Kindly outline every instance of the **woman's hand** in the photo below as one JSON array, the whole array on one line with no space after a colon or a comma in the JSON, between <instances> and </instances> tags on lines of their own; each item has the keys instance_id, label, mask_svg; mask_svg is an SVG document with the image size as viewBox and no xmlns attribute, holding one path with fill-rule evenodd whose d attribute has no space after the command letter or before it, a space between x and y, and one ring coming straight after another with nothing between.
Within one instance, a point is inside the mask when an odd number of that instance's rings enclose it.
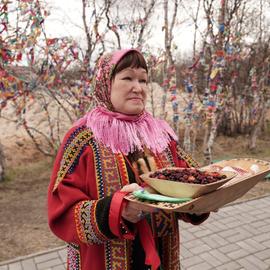
<instances>
[{"instance_id":1,"label":"woman's hand","mask_svg":"<svg viewBox=\"0 0 270 270\"><path fill-rule=\"evenodd\" d=\"M133 223L136 223L142 219L147 213L156 212L156 209L150 207L138 205L139 204L135 203L128 201L124 208L123 208L121 216L126 220ZM131 192L142 189L138 184L134 183L127 185L122 188L121 191L126 192Z\"/></svg>"}]
</instances>

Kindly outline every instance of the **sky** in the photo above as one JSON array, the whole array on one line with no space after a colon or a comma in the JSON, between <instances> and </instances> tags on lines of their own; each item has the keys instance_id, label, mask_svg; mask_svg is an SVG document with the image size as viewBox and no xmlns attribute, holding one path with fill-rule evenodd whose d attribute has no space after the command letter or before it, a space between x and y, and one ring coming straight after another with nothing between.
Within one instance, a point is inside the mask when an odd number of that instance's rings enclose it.
<instances>
[{"instance_id":1,"label":"sky","mask_svg":"<svg viewBox=\"0 0 270 270\"><path fill-rule=\"evenodd\" d=\"M48 35L52 37L59 36L68 36L70 35L76 39L81 45L85 43L85 36L82 23L82 17L81 12L82 8L81 0L47 0L48 4L51 9L51 13L46 21L45 28ZM192 24L179 28L175 41L179 52L184 54L191 51L193 40L193 31ZM159 25L155 31L155 36L149 42L153 48L153 51L164 47L163 41L163 37L164 33L161 31L162 25Z\"/></svg>"}]
</instances>

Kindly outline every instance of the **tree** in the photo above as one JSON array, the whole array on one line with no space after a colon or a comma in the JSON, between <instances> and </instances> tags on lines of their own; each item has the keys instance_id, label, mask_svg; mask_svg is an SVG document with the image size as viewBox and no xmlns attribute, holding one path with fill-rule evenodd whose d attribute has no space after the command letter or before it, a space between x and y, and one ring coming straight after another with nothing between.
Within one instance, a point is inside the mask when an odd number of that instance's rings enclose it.
<instances>
[{"instance_id":1,"label":"tree","mask_svg":"<svg viewBox=\"0 0 270 270\"><path fill-rule=\"evenodd\" d=\"M2 144L0 142L0 182L4 180L5 174L5 157Z\"/></svg>"}]
</instances>

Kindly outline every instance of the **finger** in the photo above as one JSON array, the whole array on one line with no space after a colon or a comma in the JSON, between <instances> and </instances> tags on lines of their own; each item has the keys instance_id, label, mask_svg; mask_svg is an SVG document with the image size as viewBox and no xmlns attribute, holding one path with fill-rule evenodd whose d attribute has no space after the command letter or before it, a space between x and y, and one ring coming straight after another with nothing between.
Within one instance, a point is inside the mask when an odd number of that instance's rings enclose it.
<instances>
[{"instance_id":1,"label":"finger","mask_svg":"<svg viewBox=\"0 0 270 270\"><path fill-rule=\"evenodd\" d=\"M154 157L150 156L148 157L147 157L151 172L152 171L156 171L157 170L156 163L154 159Z\"/></svg>"},{"instance_id":2,"label":"finger","mask_svg":"<svg viewBox=\"0 0 270 270\"><path fill-rule=\"evenodd\" d=\"M139 163L141 171L143 174L146 173L150 172L149 171L149 170L144 159L143 158L139 158L137 162Z\"/></svg>"},{"instance_id":3,"label":"finger","mask_svg":"<svg viewBox=\"0 0 270 270\"><path fill-rule=\"evenodd\" d=\"M121 191L126 192L131 192L141 189L141 188L137 183L133 183L128 185L127 185L122 188Z\"/></svg>"}]
</instances>

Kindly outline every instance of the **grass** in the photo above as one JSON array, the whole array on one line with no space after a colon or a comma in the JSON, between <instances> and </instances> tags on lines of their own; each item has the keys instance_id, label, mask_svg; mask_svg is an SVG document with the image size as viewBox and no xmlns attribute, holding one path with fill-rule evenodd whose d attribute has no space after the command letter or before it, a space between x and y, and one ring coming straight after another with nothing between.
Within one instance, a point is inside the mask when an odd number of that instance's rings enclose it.
<instances>
[{"instance_id":1,"label":"grass","mask_svg":"<svg viewBox=\"0 0 270 270\"><path fill-rule=\"evenodd\" d=\"M19 165L8 165L6 169L5 182L12 182L16 180L16 182L25 181L29 180L31 183L31 179L37 179L47 177L50 173L52 169L53 164L52 159L44 157L43 159L37 160L27 161L25 164L23 163Z\"/></svg>"}]
</instances>

